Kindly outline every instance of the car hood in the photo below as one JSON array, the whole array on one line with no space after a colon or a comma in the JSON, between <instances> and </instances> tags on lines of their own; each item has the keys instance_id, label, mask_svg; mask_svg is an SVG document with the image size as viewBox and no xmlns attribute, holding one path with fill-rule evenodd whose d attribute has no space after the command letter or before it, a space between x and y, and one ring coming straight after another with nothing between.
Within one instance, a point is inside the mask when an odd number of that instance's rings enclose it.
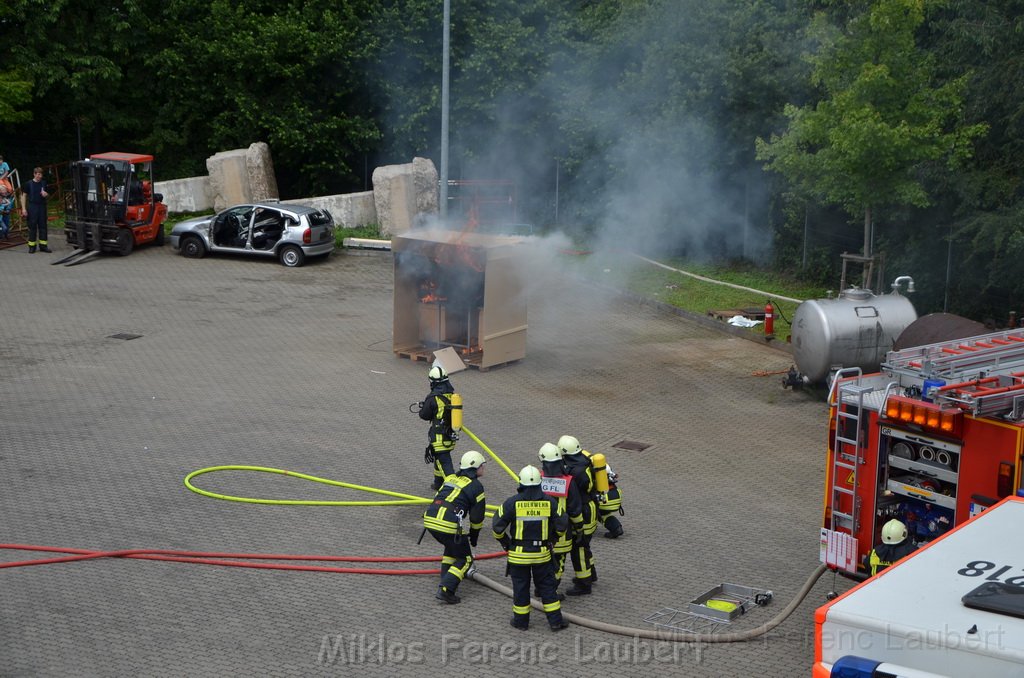
<instances>
[{"instance_id":1,"label":"car hood","mask_svg":"<svg viewBox=\"0 0 1024 678\"><path fill-rule=\"evenodd\" d=\"M182 221L175 224L172 230L172 235L176 233L184 233L195 229L198 227L208 226L213 219L215 215L208 215L206 216L193 218Z\"/></svg>"}]
</instances>

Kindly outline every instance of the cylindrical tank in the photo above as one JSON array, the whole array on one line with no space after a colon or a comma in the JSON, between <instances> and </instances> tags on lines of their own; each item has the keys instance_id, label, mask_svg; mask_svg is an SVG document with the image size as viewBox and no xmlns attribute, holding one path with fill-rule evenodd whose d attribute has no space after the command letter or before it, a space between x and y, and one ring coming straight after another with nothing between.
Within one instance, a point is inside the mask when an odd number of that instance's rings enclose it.
<instances>
[{"instance_id":1,"label":"cylindrical tank","mask_svg":"<svg viewBox=\"0 0 1024 678\"><path fill-rule=\"evenodd\" d=\"M876 371L903 330L918 317L909 300L900 294L894 284L894 291L886 295L874 295L870 290L854 288L841 292L838 298L803 301L797 308L792 325L792 345L795 362L800 372L813 382L823 382L832 369L838 367L859 367L866 372Z\"/></svg>"}]
</instances>

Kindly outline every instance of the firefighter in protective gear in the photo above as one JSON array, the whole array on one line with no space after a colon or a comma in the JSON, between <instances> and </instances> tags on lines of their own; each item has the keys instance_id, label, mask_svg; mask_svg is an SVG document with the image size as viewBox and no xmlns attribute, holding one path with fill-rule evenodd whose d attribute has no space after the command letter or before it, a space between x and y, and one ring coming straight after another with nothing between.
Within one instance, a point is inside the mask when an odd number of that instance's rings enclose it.
<instances>
[{"instance_id":1,"label":"firefighter in protective gear","mask_svg":"<svg viewBox=\"0 0 1024 678\"><path fill-rule=\"evenodd\" d=\"M618 477L609 464L607 471L609 487L604 496L604 500L598 504L599 521L603 524L606 529L604 537L614 539L623 535L624 531L621 522L616 514L623 515L621 491L618 486Z\"/></svg>"},{"instance_id":2,"label":"firefighter in protective gear","mask_svg":"<svg viewBox=\"0 0 1024 678\"><path fill-rule=\"evenodd\" d=\"M561 451L556 444L546 443L539 449L538 456L541 462L542 484L545 494L557 500L561 510L567 514L570 522L569 530L556 541L552 549L553 553L554 575L557 589L561 582L566 559L573 547L573 533L582 532L583 521L582 506L578 489L570 476L566 475ZM564 599L564 594L558 593L559 600Z\"/></svg>"},{"instance_id":3,"label":"firefighter in protective gear","mask_svg":"<svg viewBox=\"0 0 1024 678\"><path fill-rule=\"evenodd\" d=\"M452 424L452 398L454 390L447 373L440 365L434 364L428 373L431 390L421 403L418 414L421 419L430 422L428 433L429 442L425 451L425 462L433 464L434 479L431 487L435 490L441 487L443 480L454 472L451 454L454 449L458 435Z\"/></svg>"},{"instance_id":4,"label":"firefighter in protective gear","mask_svg":"<svg viewBox=\"0 0 1024 678\"><path fill-rule=\"evenodd\" d=\"M469 570L473 560L471 548L477 546L478 536L483 526L485 509L485 493L480 479L483 475L484 456L479 452L470 450L461 457L460 472L447 476L423 515L424 528L444 547L441 570L441 576L436 598L447 604L457 604L461 599L454 593ZM468 536L464 526L468 522Z\"/></svg>"},{"instance_id":5,"label":"firefighter in protective gear","mask_svg":"<svg viewBox=\"0 0 1024 678\"><path fill-rule=\"evenodd\" d=\"M575 437L563 434L557 444L563 455L563 460L566 474L571 476L573 484L577 487L582 505L582 529L574 533L570 557L575 574L573 587L565 592L569 596L589 595L592 587L597 578L590 544L597 525L597 495L591 460Z\"/></svg>"},{"instance_id":6,"label":"firefighter in protective gear","mask_svg":"<svg viewBox=\"0 0 1024 678\"><path fill-rule=\"evenodd\" d=\"M541 488L541 472L535 467L529 464L520 471L517 492L500 506L492 521L493 534L507 552L508 572L512 579L513 597L513 614L510 625L523 631L529 626L531 578L539 591L549 626L555 632L568 627L561 614L560 602L556 594L551 548L553 543L567 530L568 520L557 500L546 495Z\"/></svg>"},{"instance_id":7,"label":"firefighter in protective gear","mask_svg":"<svg viewBox=\"0 0 1024 678\"><path fill-rule=\"evenodd\" d=\"M882 543L875 546L867 558L869 570L872 576L913 552L916 548L908 533L907 527L897 519L892 519L883 526L881 532Z\"/></svg>"},{"instance_id":8,"label":"firefighter in protective gear","mask_svg":"<svg viewBox=\"0 0 1024 678\"><path fill-rule=\"evenodd\" d=\"M618 487L618 476L604 460L604 455L598 455L603 462L607 488L602 492L598 494L597 501L598 520L606 529L604 537L614 539L625 534L621 522L616 515L623 515L621 492ZM595 457L591 452L584 449L583 453L591 458L593 465Z\"/></svg>"}]
</instances>

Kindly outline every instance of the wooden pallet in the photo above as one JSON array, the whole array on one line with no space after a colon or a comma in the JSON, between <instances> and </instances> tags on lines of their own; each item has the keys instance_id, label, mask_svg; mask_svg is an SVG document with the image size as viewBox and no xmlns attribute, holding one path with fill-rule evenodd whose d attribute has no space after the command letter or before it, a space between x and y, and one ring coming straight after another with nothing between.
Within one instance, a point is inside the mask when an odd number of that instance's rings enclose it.
<instances>
[{"instance_id":1,"label":"wooden pallet","mask_svg":"<svg viewBox=\"0 0 1024 678\"><path fill-rule=\"evenodd\" d=\"M421 345L419 346L398 348L394 349L394 353L401 358L409 359L413 361L429 362L433 362L435 348L430 348ZM519 360L515 360L504 363L486 366L481 366L482 357L482 352L469 353L471 354L459 354L461 359L467 367L476 369L482 372L486 372L493 368L513 364L519 362Z\"/></svg>"}]
</instances>

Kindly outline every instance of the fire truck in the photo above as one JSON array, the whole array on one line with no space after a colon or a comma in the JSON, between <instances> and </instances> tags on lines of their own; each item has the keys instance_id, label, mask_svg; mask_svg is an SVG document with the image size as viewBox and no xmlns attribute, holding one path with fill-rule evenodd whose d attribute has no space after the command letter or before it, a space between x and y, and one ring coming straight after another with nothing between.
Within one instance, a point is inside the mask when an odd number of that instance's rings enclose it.
<instances>
[{"instance_id":1,"label":"fire truck","mask_svg":"<svg viewBox=\"0 0 1024 678\"><path fill-rule=\"evenodd\" d=\"M877 373L863 374L858 367L839 371L830 389L825 495L820 540L820 559L832 569L857 580L866 577L865 559L880 539L881 526L895 517L904 523L917 546L930 542L1021 488L1021 459L1024 452L1024 329L1019 328L889 352Z\"/></svg>"}]
</instances>

